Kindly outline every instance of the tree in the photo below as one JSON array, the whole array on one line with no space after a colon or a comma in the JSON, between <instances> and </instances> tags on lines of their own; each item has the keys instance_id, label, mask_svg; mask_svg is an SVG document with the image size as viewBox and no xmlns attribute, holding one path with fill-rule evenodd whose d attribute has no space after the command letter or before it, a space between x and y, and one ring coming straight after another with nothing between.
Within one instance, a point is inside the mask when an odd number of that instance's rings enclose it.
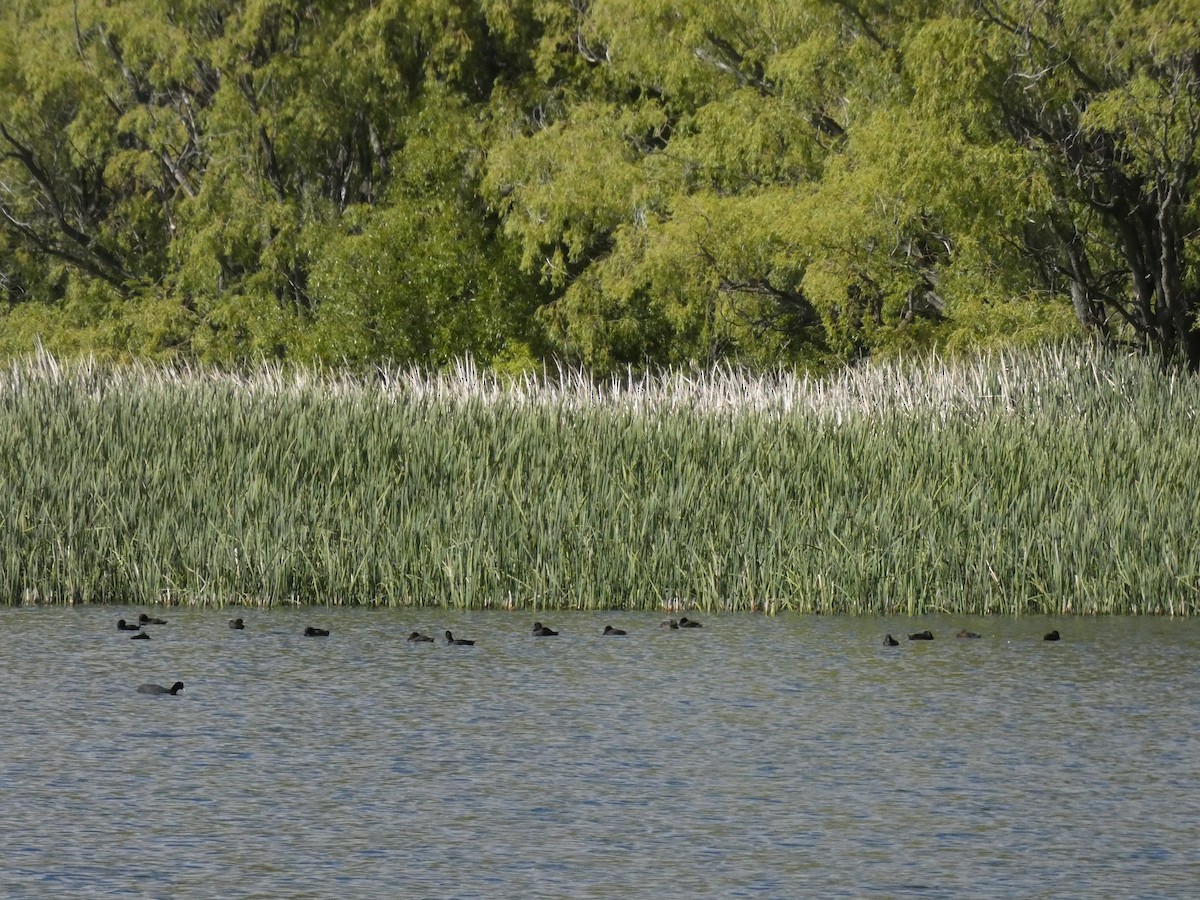
<instances>
[{"instance_id":1,"label":"tree","mask_svg":"<svg viewBox=\"0 0 1200 900\"><path fill-rule=\"evenodd\" d=\"M392 177L381 202L347 209L340 226L321 247L313 247L311 288L317 307L312 342L305 350L329 362L371 363L381 360L441 367L468 353L483 361L519 363L541 348L536 333L529 326L535 303L526 279L518 272L516 248L501 249L493 223L474 190L482 154L484 127L470 106L452 95L430 92L402 126L406 137L403 152L392 157Z\"/></svg>"},{"instance_id":2,"label":"tree","mask_svg":"<svg viewBox=\"0 0 1200 900\"><path fill-rule=\"evenodd\" d=\"M685 357L803 352L826 343L842 357L897 348L987 340L992 335L1037 340L1070 328L1062 312L1073 308L1080 323L1109 340L1130 340L1196 368L1196 13L1180 4L978 2L954 4L760 0L732 7L682 0L577 2L574 51L589 63L588 89L581 98L550 85L523 133L494 147L485 187L525 251L525 263L559 291L547 308L555 334L585 362L603 365L672 351Z\"/></svg>"},{"instance_id":3,"label":"tree","mask_svg":"<svg viewBox=\"0 0 1200 900\"><path fill-rule=\"evenodd\" d=\"M571 91L558 79L548 80L542 94L531 91L523 129L498 136L489 153L484 190L502 215L507 233L522 244L525 269L539 274L553 295L542 311L550 331L569 357L593 367L731 357L765 364L824 350L821 316L800 287L803 251L789 245L782 214L807 193L843 130L834 108L843 78L823 55L830 42L820 23L829 18L811 5L761 1L736 8L699 2L645 4L628 0L573 4L573 21L547 20L546 30L561 29L558 46L587 64ZM786 69L799 56L818 63L822 70L791 82Z\"/></svg>"},{"instance_id":4,"label":"tree","mask_svg":"<svg viewBox=\"0 0 1200 900\"><path fill-rule=\"evenodd\" d=\"M0 297L7 334L27 335L59 322L65 346L95 344L120 353L182 353L225 362L265 356L440 363L459 353L509 360L543 352L598 369L720 360L821 365L862 355L1042 339L1084 329L1158 353L1165 361L1200 368L1196 141L1200 132L1200 13L1192 3L1103 0L745 0L243 0L18 0L0 7Z\"/></svg>"},{"instance_id":5,"label":"tree","mask_svg":"<svg viewBox=\"0 0 1200 900\"><path fill-rule=\"evenodd\" d=\"M157 149L131 139L131 120L144 86L124 68L122 54L108 31L81 23L73 7L63 4L20 4L10 9L0 35L0 94L8 99L0 109L0 219L11 245L104 282L116 295L127 296L137 283L159 277L163 234L163 206L180 185L162 171L170 161L154 157ZM39 275L57 280L51 268L42 267ZM149 131L151 114L141 121Z\"/></svg>"},{"instance_id":6,"label":"tree","mask_svg":"<svg viewBox=\"0 0 1200 900\"><path fill-rule=\"evenodd\" d=\"M520 357L540 340L523 303L528 287L510 263L514 248L494 238L495 222L475 191L483 105L493 87L498 63L519 54L492 33L480 4L463 0L384 2L329 0L115 0L102 4L47 0L4 7L0 23L0 262L10 329L25 333L47 323L41 308L63 320L74 295L91 298L83 319L120 323L96 338L110 351L177 352L227 362L266 356L359 359L441 359L453 354ZM429 132L437 132L445 162L426 184L412 157L429 154ZM377 314L353 319L344 311L373 304ZM362 280L364 260L378 272L374 283ZM497 309L500 290L512 306ZM353 320L368 332L346 332Z\"/></svg>"},{"instance_id":7,"label":"tree","mask_svg":"<svg viewBox=\"0 0 1200 900\"><path fill-rule=\"evenodd\" d=\"M1051 287L1066 285L1080 322L1108 340L1128 339L1192 370L1200 368L1200 212L1195 201L1200 165L1196 152L1200 129L1200 10L1194 4L1165 2L1145 4L980 2L977 10L1000 66L1009 72L1004 91L995 98L1000 122L1021 147L1037 159L1051 197L1050 205L1021 235L1025 251L1036 260Z\"/></svg>"}]
</instances>

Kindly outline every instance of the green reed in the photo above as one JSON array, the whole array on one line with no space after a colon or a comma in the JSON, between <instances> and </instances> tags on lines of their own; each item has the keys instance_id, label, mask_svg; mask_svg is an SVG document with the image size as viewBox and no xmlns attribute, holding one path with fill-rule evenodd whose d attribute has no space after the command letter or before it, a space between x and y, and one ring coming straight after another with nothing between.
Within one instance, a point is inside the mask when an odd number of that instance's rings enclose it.
<instances>
[{"instance_id":1,"label":"green reed","mask_svg":"<svg viewBox=\"0 0 1200 900\"><path fill-rule=\"evenodd\" d=\"M1200 549L1194 525L1200 494L1195 455L1200 443L1200 381L1160 372L1147 362L1060 347L1038 353L867 367L824 380L717 370L593 384L575 372L511 382L480 375L467 364L445 375L383 370L372 377L270 368L245 376L187 369L115 368L37 358L0 371L0 596L2 602L363 603L468 607L784 610L868 613L1195 613L1200 589Z\"/></svg>"}]
</instances>

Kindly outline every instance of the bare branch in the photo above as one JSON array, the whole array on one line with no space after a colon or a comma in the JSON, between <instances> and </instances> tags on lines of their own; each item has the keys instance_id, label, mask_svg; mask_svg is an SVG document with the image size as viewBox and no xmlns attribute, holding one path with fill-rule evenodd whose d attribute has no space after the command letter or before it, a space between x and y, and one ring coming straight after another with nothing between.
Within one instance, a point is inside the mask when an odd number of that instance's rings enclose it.
<instances>
[{"instance_id":1,"label":"bare branch","mask_svg":"<svg viewBox=\"0 0 1200 900\"><path fill-rule=\"evenodd\" d=\"M892 45L888 42L874 29L865 13L852 0L830 0L834 5L840 8L849 15L863 34L870 40L882 49L889 50L893 49Z\"/></svg>"},{"instance_id":2,"label":"bare branch","mask_svg":"<svg viewBox=\"0 0 1200 900\"><path fill-rule=\"evenodd\" d=\"M68 260L119 288L129 279L121 261L98 240L74 225L69 220L51 178L39 163L33 151L16 138L4 124L0 122L0 136L13 149L5 157L17 160L37 183L48 211L61 233L84 252L83 256L64 249L57 244L37 235L36 231L28 227L19 230L28 240L36 235L39 249ZM10 214L5 216L11 223L18 224Z\"/></svg>"}]
</instances>

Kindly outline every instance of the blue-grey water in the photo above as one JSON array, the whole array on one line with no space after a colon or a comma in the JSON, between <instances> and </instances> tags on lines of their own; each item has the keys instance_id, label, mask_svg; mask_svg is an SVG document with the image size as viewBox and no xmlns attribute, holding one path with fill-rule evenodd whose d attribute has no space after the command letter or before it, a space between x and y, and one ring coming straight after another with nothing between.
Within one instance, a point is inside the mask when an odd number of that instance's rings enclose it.
<instances>
[{"instance_id":1,"label":"blue-grey water","mask_svg":"<svg viewBox=\"0 0 1200 900\"><path fill-rule=\"evenodd\" d=\"M1200 885L1200 623L1151 619L882 619L736 615L703 616L703 630L663 632L651 614L544 613L558 638L530 637L533 614L366 609L144 610L170 620L135 642L114 627L142 608L2 609L0 720L0 896L271 897L872 897L1191 897ZM477 639L474 648L404 642L413 628ZM937 640L884 648L880 638L927 628ZM142 696L139 683L186 683L179 696ZM609 622L630 630L623 639L599 636ZM963 625L985 633L979 641L952 638ZM329 638L304 638L305 625L328 627ZM1054 626L1065 638L1057 645L1040 640ZM244 632L225 625L236 614L247 620Z\"/></svg>"}]
</instances>

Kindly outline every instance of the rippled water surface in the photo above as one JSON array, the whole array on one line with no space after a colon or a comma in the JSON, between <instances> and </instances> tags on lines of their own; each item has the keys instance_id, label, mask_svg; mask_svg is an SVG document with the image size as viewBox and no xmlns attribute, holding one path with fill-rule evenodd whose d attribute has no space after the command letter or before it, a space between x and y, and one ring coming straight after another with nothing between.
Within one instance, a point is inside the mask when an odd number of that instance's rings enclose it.
<instances>
[{"instance_id":1,"label":"rippled water surface","mask_svg":"<svg viewBox=\"0 0 1200 900\"><path fill-rule=\"evenodd\" d=\"M669 632L646 614L547 613L560 637L533 639L530 614L328 609L259 611L147 610L170 620L147 641L132 641L114 625L142 609L1 609L4 688L0 695L0 830L4 836L0 896L689 897L693 896L1194 897L1200 876L1200 625L1163 620L901 620L735 615L703 617L703 630ZM479 642L473 647L404 643L413 628L440 635L447 628ZM927 628L939 639L885 649L880 639ZM178 697L140 695L139 683L186 683ZM627 638L599 637L609 622L629 629ZM332 629L328 639L302 637L309 624ZM963 625L985 633L982 640L954 640ZM231 614L247 619L244 632L225 626ZM1065 636L1057 645L1040 640L1054 626Z\"/></svg>"}]
</instances>

